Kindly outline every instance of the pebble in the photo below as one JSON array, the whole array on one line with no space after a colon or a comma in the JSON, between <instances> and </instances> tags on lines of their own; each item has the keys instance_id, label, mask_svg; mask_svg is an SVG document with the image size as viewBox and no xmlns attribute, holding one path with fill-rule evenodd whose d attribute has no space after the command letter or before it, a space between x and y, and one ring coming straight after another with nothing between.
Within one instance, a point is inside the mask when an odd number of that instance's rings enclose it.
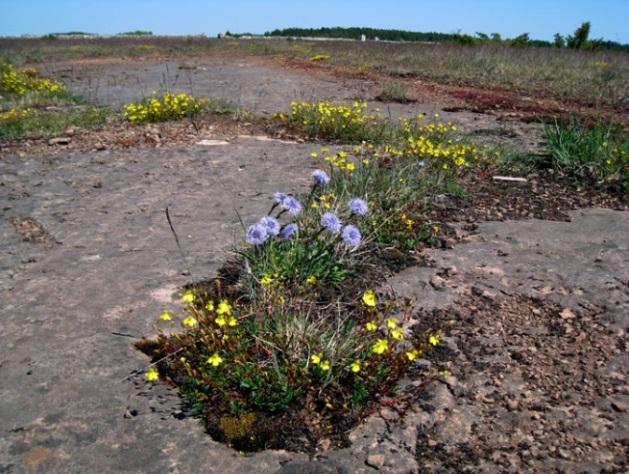
<instances>
[{"instance_id":1,"label":"pebble","mask_svg":"<svg viewBox=\"0 0 629 474\"><path fill-rule=\"evenodd\" d=\"M49 146L60 145L67 145L71 142L71 138L69 137L55 137L48 140L48 144Z\"/></svg>"},{"instance_id":2,"label":"pebble","mask_svg":"<svg viewBox=\"0 0 629 474\"><path fill-rule=\"evenodd\" d=\"M518 410L519 406L519 402L516 400L508 400L507 405L507 406L510 411L514 411Z\"/></svg>"},{"instance_id":3,"label":"pebble","mask_svg":"<svg viewBox=\"0 0 629 474\"><path fill-rule=\"evenodd\" d=\"M435 275L430 279L430 283L432 287L436 290L443 290L445 287L445 279L437 275Z\"/></svg>"},{"instance_id":4,"label":"pebble","mask_svg":"<svg viewBox=\"0 0 629 474\"><path fill-rule=\"evenodd\" d=\"M377 469L379 469L383 467L385 462L385 456L382 454L369 454L366 460L366 464Z\"/></svg>"},{"instance_id":5,"label":"pebble","mask_svg":"<svg viewBox=\"0 0 629 474\"><path fill-rule=\"evenodd\" d=\"M576 316L574 312L570 309L568 308L566 308L561 311L560 316L563 320L570 320L575 318Z\"/></svg>"}]
</instances>

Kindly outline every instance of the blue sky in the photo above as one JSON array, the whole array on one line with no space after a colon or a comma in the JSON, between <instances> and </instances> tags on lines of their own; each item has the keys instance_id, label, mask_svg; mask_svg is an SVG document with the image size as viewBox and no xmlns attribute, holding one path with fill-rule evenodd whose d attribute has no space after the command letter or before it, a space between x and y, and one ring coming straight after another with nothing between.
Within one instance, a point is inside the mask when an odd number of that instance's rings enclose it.
<instances>
[{"instance_id":1,"label":"blue sky","mask_svg":"<svg viewBox=\"0 0 629 474\"><path fill-rule=\"evenodd\" d=\"M327 26L363 26L404 29L417 31L462 32L495 32L511 37L527 31L534 38L551 39L555 32L570 33L582 22L588 20L592 21L592 36L629 44L629 0L347 0L284 1L280 0L62 0L0 0L0 35L40 34L76 30L107 34L139 29L152 31L157 34L215 34L222 31L261 33L271 29L292 26L310 27Z\"/></svg>"}]
</instances>

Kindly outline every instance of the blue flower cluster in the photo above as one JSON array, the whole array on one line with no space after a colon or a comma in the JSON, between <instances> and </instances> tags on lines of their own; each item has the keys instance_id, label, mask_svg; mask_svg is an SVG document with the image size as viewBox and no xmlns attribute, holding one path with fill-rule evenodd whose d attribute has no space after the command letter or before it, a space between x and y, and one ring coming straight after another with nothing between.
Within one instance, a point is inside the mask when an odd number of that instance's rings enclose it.
<instances>
[{"instance_id":1,"label":"blue flower cluster","mask_svg":"<svg viewBox=\"0 0 629 474\"><path fill-rule=\"evenodd\" d=\"M278 236L284 240L288 240L295 236L299 230L298 224L294 222L283 225L277 220L285 212L294 217L298 216L302 210L302 204L293 196L283 192L275 192L274 197L275 203L270 213L248 228L246 232L246 241L253 245L261 245L270 238ZM362 240L362 236L357 226L352 224L344 224L340 218L333 212L325 212L321 217L320 223L323 229L336 236L340 234L344 245L352 250L358 247ZM347 207L350 215L365 216L369 211L368 203L364 199L356 197L349 201ZM312 173L313 181L313 193L316 188L327 186L331 179L327 173L321 170L316 170ZM278 205L282 210L278 213L277 218L270 215Z\"/></svg>"},{"instance_id":2,"label":"blue flower cluster","mask_svg":"<svg viewBox=\"0 0 629 474\"><path fill-rule=\"evenodd\" d=\"M268 215L263 217L255 224L248 227L245 238L247 242L253 245L261 245L270 237L280 236L283 239L287 240L293 237L298 231L298 224L294 223L290 223L282 226L277 218ZM294 197L285 193L278 192L274 195L276 204L280 206L285 211L296 217L301 211L302 207L298 200Z\"/></svg>"}]
</instances>

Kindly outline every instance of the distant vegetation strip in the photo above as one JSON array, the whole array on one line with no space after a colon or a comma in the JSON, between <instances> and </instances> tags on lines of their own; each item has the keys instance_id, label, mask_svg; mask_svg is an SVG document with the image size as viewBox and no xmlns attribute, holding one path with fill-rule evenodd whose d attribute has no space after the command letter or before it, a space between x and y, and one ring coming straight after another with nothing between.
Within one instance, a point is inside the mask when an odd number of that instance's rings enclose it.
<instances>
[{"instance_id":1,"label":"distant vegetation strip","mask_svg":"<svg viewBox=\"0 0 629 474\"><path fill-rule=\"evenodd\" d=\"M445 42L474 45L487 44L498 44L521 47L566 47L574 49L601 49L629 51L629 45L601 39L589 39L591 23L586 21L571 35L563 36L558 33L554 36L554 41L531 39L528 33L524 33L513 38L504 38L498 33L489 34L478 32L474 35L459 33L418 32L390 29L381 29L362 27L286 28L266 32L265 36L297 37L306 38L311 37L349 39L360 39L364 35L366 39L373 40L377 38L381 40L392 41Z\"/></svg>"}]
</instances>

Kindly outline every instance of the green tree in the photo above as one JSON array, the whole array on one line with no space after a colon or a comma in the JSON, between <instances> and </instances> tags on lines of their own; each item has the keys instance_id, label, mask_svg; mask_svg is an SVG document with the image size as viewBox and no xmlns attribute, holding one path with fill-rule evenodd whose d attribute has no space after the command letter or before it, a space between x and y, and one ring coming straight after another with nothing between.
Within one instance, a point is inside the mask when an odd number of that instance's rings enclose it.
<instances>
[{"instance_id":1,"label":"green tree","mask_svg":"<svg viewBox=\"0 0 629 474\"><path fill-rule=\"evenodd\" d=\"M491 42L494 43L499 44L503 43L503 40L500 34L501 33L491 33Z\"/></svg>"},{"instance_id":2,"label":"green tree","mask_svg":"<svg viewBox=\"0 0 629 474\"><path fill-rule=\"evenodd\" d=\"M489 42L489 36L486 34L482 32L476 32L476 35L480 43L485 44Z\"/></svg>"},{"instance_id":3,"label":"green tree","mask_svg":"<svg viewBox=\"0 0 629 474\"><path fill-rule=\"evenodd\" d=\"M554 36L554 46L558 48L562 48L565 47L566 43L565 39L561 34L557 33Z\"/></svg>"},{"instance_id":4,"label":"green tree","mask_svg":"<svg viewBox=\"0 0 629 474\"><path fill-rule=\"evenodd\" d=\"M530 41L531 41L528 33L524 33L510 40L510 44L511 46L520 47L525 47L530 45Z\"/></svg>"},{"instance_id":5,"label":"green tree","mask_svg":"<svg viewBox=\"0 0 629 474\"><path fill-rule=\"evenodd\" d=\"M568 47L574 49L581 49L587 46L591 25L589 21L581 24L575 31L573 35L568 35L566 42Z\"/></svg>"}]
</instances>

